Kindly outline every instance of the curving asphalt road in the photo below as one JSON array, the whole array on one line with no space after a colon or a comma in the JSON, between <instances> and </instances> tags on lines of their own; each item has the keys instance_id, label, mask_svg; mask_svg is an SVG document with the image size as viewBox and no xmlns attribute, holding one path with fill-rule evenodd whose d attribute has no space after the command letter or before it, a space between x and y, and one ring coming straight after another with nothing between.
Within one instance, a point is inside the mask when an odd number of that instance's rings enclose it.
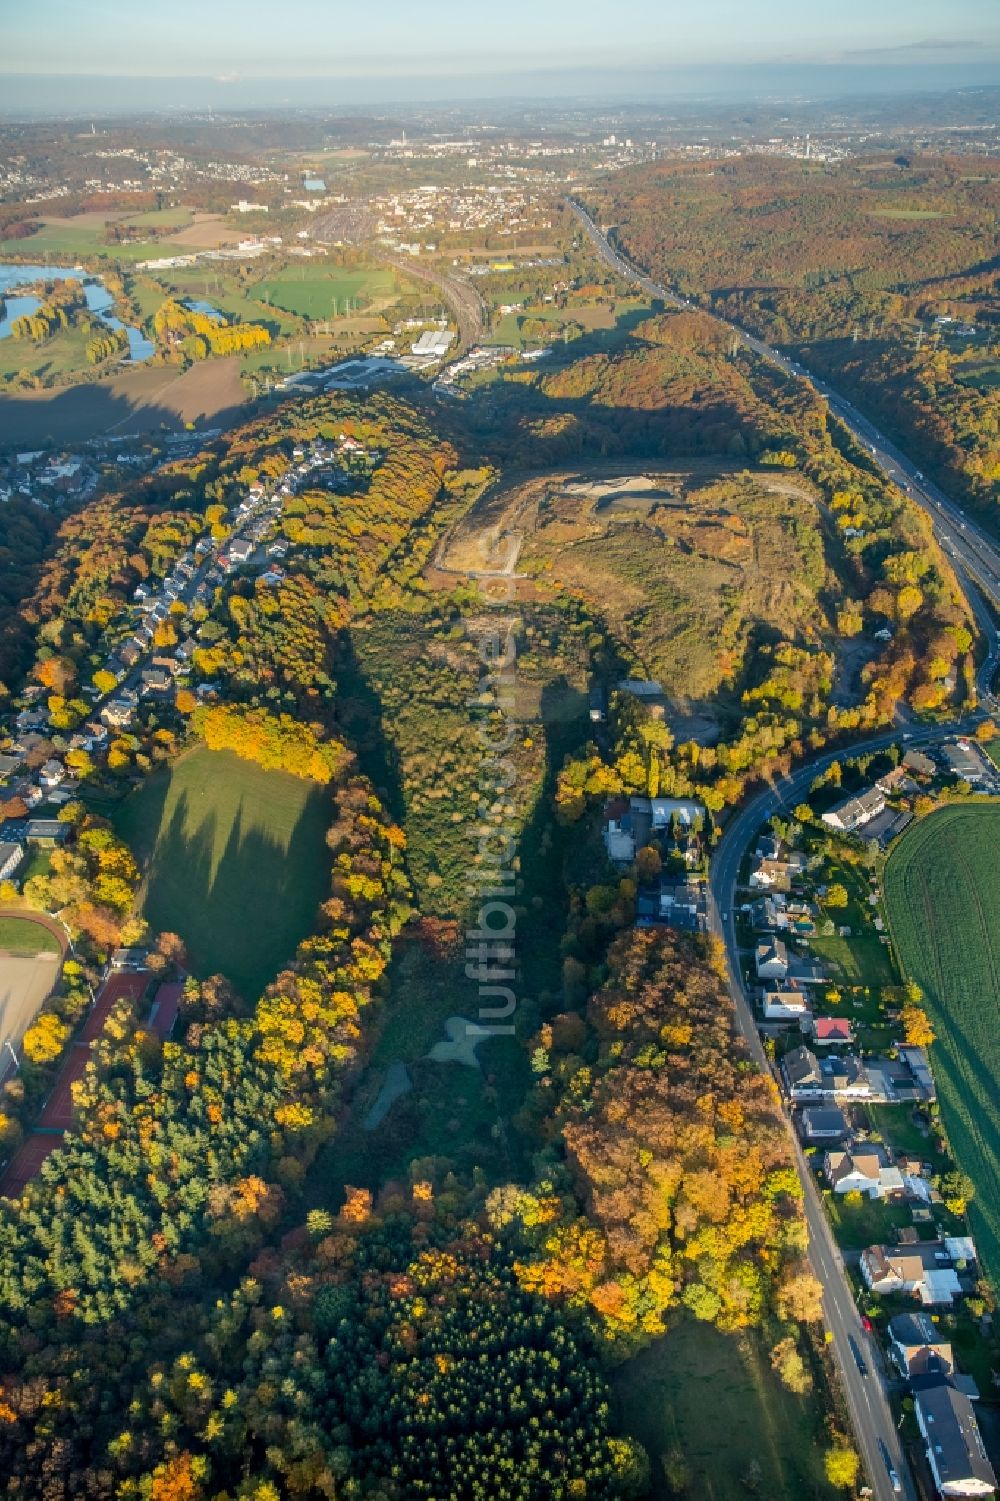
<instances>
[{"instance_id":1,"label":"curving asphalt road","mask_svg":"<svg viewBox=\"0 0 1000 1501\"><path fill-rule=\"evenodd\" d=\"M863 1328L853 1294L813 1176L789 1122L789 1133L803 1185L810 1259L823 1288L824 1315L869 1484L877 1501L915 1501L917 1495L893 1419L880 1360ZM986 647L977 675L978 700L985 709L993 707L992 682L1000 655L1000 637L986 601L1000 610L1000 548L847 401L788 357L724 319L717 319L750 349L791 376L810 380L835 415L867 449L891 479L905 489L929 515L941 545L950 556ZM914 749L952 738L959 729L972 729L983 712L933 727L896 728L828 752L800 766L746 803L729 823L712 857L709 891L710 929L724 944L737 1025L760 1069L770 1072L743 977L735 927L735 895L740 866L760 827L777 811L794 809L817 775L837 758L882 749L903 740ZM692 304L642 273L614 248L586 211L575 200L566 200L602 258L625 279L672 306L689 308ZM854 1348L865 1353L866 1375L857 1364Z\"/></svg>"}]
</instances>

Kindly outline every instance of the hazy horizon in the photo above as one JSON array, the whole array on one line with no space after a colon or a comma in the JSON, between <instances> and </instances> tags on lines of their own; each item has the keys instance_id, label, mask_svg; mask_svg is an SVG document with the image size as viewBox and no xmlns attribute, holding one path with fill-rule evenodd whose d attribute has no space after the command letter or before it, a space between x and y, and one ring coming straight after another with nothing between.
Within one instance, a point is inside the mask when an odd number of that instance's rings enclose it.
<instances>
[{"instance_id":1,"label":"hazy horizon","mask_svg":"<svg viewBox=\"0 0 1000 1501\"><path fill-rule=\"evenodd\" d=\"M261 76L222 80L204 75L18 74L0 73L0 115L8 118L186 112L208 109L221 113L254 110L385 108L405 104L502 104L586 101L664 107L699 99L729 101L770 99L798 102L908 94L939 94L1000 88L1000 65L989 63L903 63L694 65L665 68L576 68L486 72L464 76L419 75L311 76L296 78Z\"/></svg>"},{"instance_id":2,"label":"hazy horizon","mask_svg":"<svg viewBox=\"0 0 1000 1501\"><path fill-rule=\"evenodd\" d=\"M995 0L950 0L945 26L939 0L841 0L835 10L819 11L792 0L678 0L629 0L614 12L585 0L508 0L501 13L457 0L383 0L376 17L338 0L199 0L87 0L35 0L6 8L0 105L4 113L85 110L278 107L385 102L445 102L490 98L640 97L662 105L665 96L888 92L976 87L1000 82L1000 9Z\"/></svg>"}]
</instances>

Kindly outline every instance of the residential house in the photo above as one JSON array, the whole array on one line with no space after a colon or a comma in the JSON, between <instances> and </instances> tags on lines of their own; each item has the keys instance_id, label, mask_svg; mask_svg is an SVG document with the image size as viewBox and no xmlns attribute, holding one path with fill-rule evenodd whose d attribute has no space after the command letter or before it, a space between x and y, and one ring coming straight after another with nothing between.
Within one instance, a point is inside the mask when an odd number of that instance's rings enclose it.
<instances>
[{"instance_id":1,"label":"residential house","mask_svg":"<svg viewBox=\"0 0 1000 1501\"><path fill-rule=\"evenodd\" d=\"M822 821L835 830L847 833L857 832L884 810L886 803L885 794L876 786L845 799L821 815Z\"/></svg>"},{"instance_id":2,"label":"residential house","mask_svg":"<svg viewBox=\"0 0 1000 1501\"><path fill-rule=\"evenodd\" d=\"M931 777L935 775L937 769L933 760L921 751L911 749L906 752L902 761L903 767L917 775L925 777Z\"/></svg>"},{"instance_id":3,"label":"residential house","mask_svg":"<svg viewBox=\"0 0 1000 1501\"><path fill-rule=\"evenodd\" d=\"M26 833L26 838L29 844L34 844L44 847L50 847L64 843L68 840L71 830L69 824L53 819L32 819L27 822Z\"/></svg>"},{"instance_id":4,"label":"residential house","mask_svg":"<svg viewBox=\"0 0 1000 1501\"><path fill-rule=\"evenodd\" d=\"M863 1279L870 1290L879 1295L902 1293L912 1294L925 1306L950 1305L963 1294L958 1275L942 1242L918 1242L899 1247L871 1246L862 1251L859 1264Z\"/></svg>"},{"instance_id":5,"label":"residential house","mask_svg":"<svg viewBox=\"0 0 1000 1501\"><path fill-rule=\"evenodd\" d=\"M24 859L24 848L20 843L4 841L0 845L0 880L8 881L12 879Z\"/></svg>"},{"instance_id":6,"label":"residential house","mask_svg":"<svg viewBox=\"0 0 1000 1501\"><path fill-rule=\"evenodd\" d=\"M884 1152L873 1148L865 1150L856 1149L826 1151L823 1168L827 1182L833 1191L839 1194L858 1191L873 1199L902 1196L904 1189L903 1178L898 1168L890 1165Z\"/></svg>"},{"instance_id":7,"label":"residential house","mask_svg":"<svg viewBox=\"0 0 1000 1501\"><path fill-rule=\"evenodd\" d=\"M141 678L145 692L162 693L167 692L172 686L172 673L162 666L151 665L142 671Z\"/></svg>"},{"instance_id":8,"label":"residential house","mask_svg":"<svg viewBox=\"0 0 1000 1501\"><path fill-rule=\"evenodd\" d=\"M700 802L690 799L655 797L650 800L650 809L652 824L652 830L659 833L670 829L675 821L683 829L691 829L696 821L705 815L705 806Z\"/></svg>"},{"instance_id":9,"label":"residential house","mask_svg":"<svg viewBox=\"0 0 1000 1501\"><path fill-rule=\"evenodd\" d=\"M951 1376L955 1368L952 1346L940 1340L937 1328L928 1314L916 1311L897 1315L890 1320L888 1325L889 1353L902 1377L933 1375Z\"/></svg>"},{"instance_id":10,"label":"residential house","mask_svg":"<svg viewBox=\"0 0 1000 1501\"><path fill-rule=\"evenodd\" d=\"M134 705L128 700L120 697L109 701L101 711L101 719L104 724L113 729L122 729L127 727L131 722L134 712Z\"/></svg>"},{"instance_id":11,"label":"residential house","mask_svg":"<svg viewBox=\"0 0 1000 1501\"><path fill-rule=\"evenodd\" d=\"M803 1045L791 1050L782 1058L780 1066L786 1089L791 1098L806 1097L823 1093L819 1063L815 1055Z\"/></svg>"},{"instance_id":12,"label":"residential house","mask_svg":"<svg viewBox=\"0 0 1000 1501\"><path fill-rule=\"evenodd\" d=\"M5 781L15 774L24 761L23 755L13 754L0 754L0 781Z\"/></svg>"},{"instance_id":13,"label":"residential house","mask_svg":"<svg viewBox=\"0 0 1000 1501\"><path fill-rule=\"evenodd\" d=\"M603 837L608 856L611 861L618 864L629 864L635 858L636 842L633 830L631 808L624 798L619 797L609 800L605 807Z\"/></svg>"},{"instance_id":14,"label":"residential house","mask_svg":"<svg viewBox=\"0 0 1000 1501\"><path fill-rule=\"evenodd\" d=\"M875 841L884 849L908 827L913 820L913 815L907 810L897 810L887 806L883 811L865 825L864 836L867 841Z\"/></svg>"},{"instance_id":15,"label":"residential house","mask_svg":"<svg viewBox=\"0 0 1000 1501\"><path fill-rule=\"evenodd\" d=\"M765 983L762 993L762 1016L767 1021L797 1021L803 1027L810 1014L810 1001L807 993L799 982L793 981L774 980Z\"/></svg>"},{"instance_id":16,"label":"residential house","mask_svg":"<svg viewBox=\"0 0 1000 1501\"><path fill-rule=\"evenodd\" d=\"M903 1044L898 1047L896 1058L883 1057L871 1061L870 1067L873 1077L877 1076L881 1095L888 1101L896 1103L932 1103L936 1097L936 1088L926 1052L922 1049Z\"/></svg>"},{"instance_id":17,"label":"residential house","mask_svg":"<svg viewBox=\"0 0 1000 1501\"><path fill-rule=\"evenodd\" d=\"M953 775L974 785L980 782L991 780L994 773L983 752L973 741L961 739L946 743L942 748L942 756L949 770Z\"/></svg>"},{"instance_id":18,"label":"residential house","mask_svg":"<svg viewBox=\"0 0 1000 1501\"><path fill-rule=\"evenodd\" d=\"M663 881L660 886L659 897L659 920L672 928L684 931L706 932L708 928L707 891L705 885L694 881L675 882Z\"/></svg>"},{"instance_id":19,"label":"residential house","mask_svg":"<svg viewBox=\"0 0 1000 1501\"><path fill-rule=\"evenodd\" d=\"M989 1461L970 1399L949 1380L935 1374L915 1378L913 1382L914 1409L920 1431L925 1443L927 1459L939 1495L948 1498L988 1497L994 1494L997 1487L997 1478Z\"/></svg>"},{"instance_id":20,"label":"residential house","mask_svg":"<svg viewBox=\"0 0 1000 1501\"><path fill-rule=\"evenodd\" d=\"M821 1100L825 1098L862 1099L871 1098L873 1090L864 1065L859 1058L853 1056L833 1057L820 1060L807 1047L801 1046L788 1052L781 1061L781 1071L789 1097L793 1100Z\"/></svg>"},{"instance_id":21,"label":"residential house","mask_svg":"<svg viewBox=\"0 0 1000 1501\"><path fill-rule=\"evenodd\" d=\"M799 1131L804 1141L809 1144L840 1141L846 1138L850 1133L850 1127L844 1114L840 1109L833 1107L807 1107L802 1110L798 1118Z\"/></svg>"},{"instance_id":22,"label":"residential house","mask_svg":"<svg viewBox=\"0 0 1000 1501\"><path fill-rule=\"evenodd\" d=\"M807 1024L814 1046L827 1046L839 1044L850 1044L854 1042L854 1032L850 1020L846 1018L824 1016L812 1018L808 1023L803 1022L804 1030Z\"/></svg>"},{"instance_id":23,"label":"residential house","mask_svg":"<svg viewBox=\"0 0 1000 1501\"><path fill-rule=\"evenodd\" d=\"M792 881L800 872L800 867L792 864L787 860L761 859L749 874L748 884L751 889L760 890L786 892L790 890Z\"/></svg>"},{"instance_id":24,"label":"residential house","mask_svg":"<svg viewBox=\"0 0 1000 1501\"><path fill-rule=\"evenodd\" d=\"M783 931L788 928L789 922L786 901L780 893L766 895L753 903L750 909L752 924L757 931Z\"/></svg>"},{"instance_id":25,"label":"residential house","mask_svg":"<svg viewBox=\"0 0 1000 1501\"><path fill-rule=\"evenodd\" d=\"M786 946L780 938L771 936L758 942L755 949L755 966L758 979L783 979L787 976L789 967L789 958Z\"/></svg>"},{"instance_id":26,"label":"residential house","mask_svg":"<svg viewBox=\"0 0 1000 1501\"><path fill-rule=\"evenodd\" d=\"M39 782L42 787L48 789L56 787L65 779L66 771L62 763L57 758L50 758L39 768L38 777Z\"/></svg>"},{"instance_id":27,"label":"residential house","mask_svg":"<svg viewBox=\"0 0 1000 1501\"><path fill-rule=\"evenodd\" d=\"M254 551L254 544L250 540L238 538L231 542L228 550L231 563L235 565L245 564L252 558Z\"/></svg>"}]
</instances>

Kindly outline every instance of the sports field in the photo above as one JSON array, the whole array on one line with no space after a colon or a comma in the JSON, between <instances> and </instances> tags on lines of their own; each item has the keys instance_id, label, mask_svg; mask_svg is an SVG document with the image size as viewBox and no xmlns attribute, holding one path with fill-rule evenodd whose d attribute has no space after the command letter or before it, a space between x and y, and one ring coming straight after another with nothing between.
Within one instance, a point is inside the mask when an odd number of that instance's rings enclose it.
<instances>
[{"instance_id":1,"label":"sports field","mask_svg":"<svg viewBox=\"0 0 1000 1501\"><path fill-rule=\"evenodd\" d=\"M361 268L352 271L336 267L324 269L312 265L290 266L267 280L256 284L252 291L255 299L312 320L325 320L357 310L358 302L384 304L396 296L399 290L399 277L393 270L384 268Z\"/></svg>"},{"instance_id":2,"label":"sports field","mask_svg":"<svg viewBox=\"0 0 1000 1501\"><path fill-rule=\"evenodd\" d=\"M0 952L12 955L29 956L45 953L57 955L61 952L62 946L53 933L40 923L12 916L2 916L0 920Z\"/></svg>"},{"instance_id":3,"label":"sports field","mask_svg":"<svg viewBox=\"0 0 1000 1501\"><path fill-rule=\"evenodd\" d=\"M154 774L119 806L113 816L117 831L129 843L147 871L142 910L155 930L178 932L187 945L195 974L225 973L247 999L255 999L313 926L317 909L328 893L330 861L324 838L329 821L329 798L315 785L280 772L266 771L233 755L198 747L172 766Z\"/></svg>"},{"instance_id":4,"label":"sports field","mask_svg":"<svg viewBox=\"0 0 1000 1501\"><path fill-rule=\"evenodd\" d=\"M891 930L905 974L921 986L937 1037L931 1055L945 1126L958 1164L974 1181L978 1190L971 1214L981 1256L994 1280L1000 1279L1000 1028L997 1023L1000 1000L1000 866L996 854L1000 837L1000 806L968 804L937 811L908 832L890 856L885 873L885 893Z\"/></svg>"}]
</instances>

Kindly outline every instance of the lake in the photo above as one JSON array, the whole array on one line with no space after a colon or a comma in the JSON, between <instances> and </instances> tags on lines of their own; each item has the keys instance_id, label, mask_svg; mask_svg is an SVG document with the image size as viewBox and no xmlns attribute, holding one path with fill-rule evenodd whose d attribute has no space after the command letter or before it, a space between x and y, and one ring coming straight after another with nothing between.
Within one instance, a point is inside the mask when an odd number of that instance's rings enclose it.
<instances>
[{"instance_id":1,"label":"lake","mask_svg":"<svg viewBox=\"0 0 1000 1501\"><path fill-rule=\"evenodd\" d=\"M73 279L83 281L87 308L112 329L124 329L128 338L130 362L141 362L150 358L155 351L155 345L143 335L140 329L125 325L110 310L114 304L114 299L101 280L79 267L69 268L41 265L0 264L0 295L5 301L6 316L0 319L0 339L11 336L12 323L19 317L35 312L42 302L38 297L30 295L9 295L18 288L40 281L59 281Z\"/></svg>"}]
</instances>

